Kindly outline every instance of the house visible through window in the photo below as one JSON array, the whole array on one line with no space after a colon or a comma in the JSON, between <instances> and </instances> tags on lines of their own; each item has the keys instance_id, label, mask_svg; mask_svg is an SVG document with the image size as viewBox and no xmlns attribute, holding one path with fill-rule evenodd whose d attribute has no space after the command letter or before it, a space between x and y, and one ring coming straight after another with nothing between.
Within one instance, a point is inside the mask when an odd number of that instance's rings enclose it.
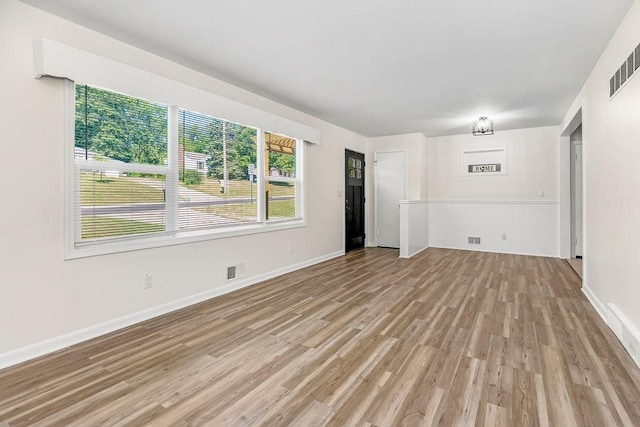
<instances>
[{"instance_id":1,"label":"house visible through window","mask_svg":"<svg viewBox=\"0 0 640 427\"><path fill-rule=\"evenodd\" d=\"M302 218L301 181L301 140L224 120L174 106L169 106L86 85L75 84L74 192L74 243L76 247L165 235L176 237L182 231L209 230L214 238L217 231L249 226L267 227L270 222ZM263 147L264 156L258 158L258 147ZM263 174L257 168L261 163Z\"/></svg>"}]
</instances>

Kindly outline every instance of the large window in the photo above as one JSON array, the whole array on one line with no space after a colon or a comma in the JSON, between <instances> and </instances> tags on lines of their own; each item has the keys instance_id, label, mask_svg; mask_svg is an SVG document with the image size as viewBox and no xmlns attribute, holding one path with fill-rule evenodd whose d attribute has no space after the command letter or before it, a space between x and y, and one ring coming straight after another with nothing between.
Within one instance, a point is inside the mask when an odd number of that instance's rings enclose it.
<instances>
[{"instance_id":1,"label":"large window","mask_svg":"<svg viewBox=\"0 0 640 427\"><path fill-rule=\"evenodd\" d=\"M303 216L302 155L304 148L301 140L245 125L227 121L176 106L170 106L82 84L75 83L73 174L73 249L93 248L91 253L101 253L181 242L181 238L213 238L236 233L259 232L288 224L300 224Z\"/></svg>"}]
</instances>

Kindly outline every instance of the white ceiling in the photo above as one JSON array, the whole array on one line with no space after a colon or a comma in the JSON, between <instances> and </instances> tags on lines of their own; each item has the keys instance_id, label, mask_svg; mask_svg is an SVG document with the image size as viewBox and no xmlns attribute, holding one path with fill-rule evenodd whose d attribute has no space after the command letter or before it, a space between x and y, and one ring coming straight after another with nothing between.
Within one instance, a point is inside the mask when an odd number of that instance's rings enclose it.
<instances>
[{"instance_id":1,"label":"white ceiling","mask_svg":"<svg viewBox=\"0 0 640 427\"><path fill-rule=\"evenodd\" d=\"M472 121L485 114L495 121L496 131L558 124L634 0L455 0L256 0L252 1L230 0L134 0L22 0L37 7L254 92L367 136L422 132L429 136L468 133Z\"/></svg>"}]
</instances>

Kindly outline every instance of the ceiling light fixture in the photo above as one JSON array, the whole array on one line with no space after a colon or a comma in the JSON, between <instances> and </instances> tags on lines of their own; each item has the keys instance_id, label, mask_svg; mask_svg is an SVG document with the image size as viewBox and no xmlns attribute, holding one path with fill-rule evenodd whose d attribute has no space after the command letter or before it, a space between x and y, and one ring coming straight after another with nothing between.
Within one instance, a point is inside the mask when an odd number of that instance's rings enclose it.
<instances>
[{"instance_id":1,"label":"ceiling light fixture","mask_svg":"<svg viewBox=\"0 0 640 427\"><path fill-rule=\"evenodd\" d=\"M491 135L495 134L494 133L494 126L493 122L486 117L481 117L473 123L473 136Z\"/></svg>"}]
</instances>

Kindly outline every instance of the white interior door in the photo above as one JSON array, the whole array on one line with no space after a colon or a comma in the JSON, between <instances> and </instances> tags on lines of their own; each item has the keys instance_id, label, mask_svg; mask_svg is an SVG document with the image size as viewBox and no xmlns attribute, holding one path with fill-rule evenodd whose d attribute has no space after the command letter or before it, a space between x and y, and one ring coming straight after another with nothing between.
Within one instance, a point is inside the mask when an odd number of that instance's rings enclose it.
<instances>
[{"instance_id":1,"label":"white interior door","mask_svg":"<svg viewBox=\"0 0 640 427\"><path fill-rule=\"evenodd\" d=\"M375 178L375 211L376 233L376 245L384 247L399 248L400 244L400 230L399 201L405 199L405 152L401 151L395 152L379 152L375 153L374 180Z\"/></svg>"}]
</instances>

